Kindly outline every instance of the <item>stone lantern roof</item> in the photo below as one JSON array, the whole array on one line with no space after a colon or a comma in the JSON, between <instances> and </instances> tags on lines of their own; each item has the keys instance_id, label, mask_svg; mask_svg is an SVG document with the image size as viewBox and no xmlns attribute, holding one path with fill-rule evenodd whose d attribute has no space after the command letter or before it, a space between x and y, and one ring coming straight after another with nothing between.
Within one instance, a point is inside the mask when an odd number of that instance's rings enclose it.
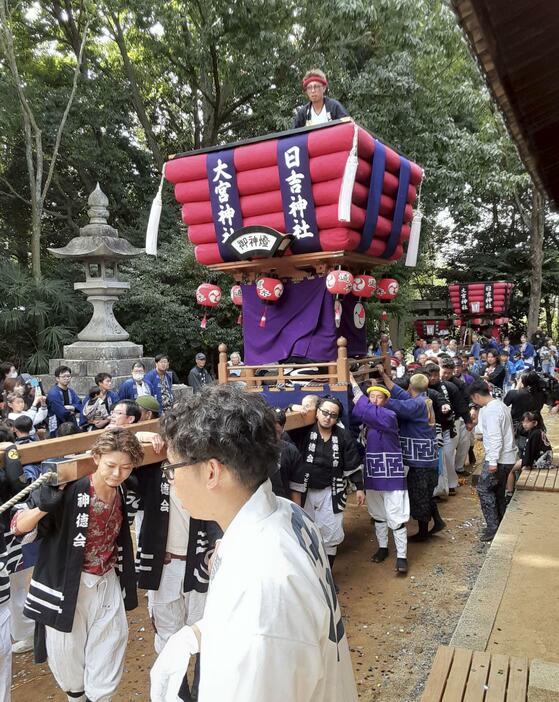
<instances>
[{"instance_id":1,"label":"stone lantern roof","mask_svg":"<svg viewBox=\"0 0 559 702\"><path fill-rule=\"evenodd\" d=\"M48 248L49 252L55 256L61 258L79 260L95 260L99 259L112 260L125 260L144 253L144 249L132 246L127 240L119 237L118 230L108 224L108 199L97 182L95 190L91 193L88 199L88 215L91 222L80 229L80 235L72 239L66 246L59 248Z\"/></svg>"}]
</instances>

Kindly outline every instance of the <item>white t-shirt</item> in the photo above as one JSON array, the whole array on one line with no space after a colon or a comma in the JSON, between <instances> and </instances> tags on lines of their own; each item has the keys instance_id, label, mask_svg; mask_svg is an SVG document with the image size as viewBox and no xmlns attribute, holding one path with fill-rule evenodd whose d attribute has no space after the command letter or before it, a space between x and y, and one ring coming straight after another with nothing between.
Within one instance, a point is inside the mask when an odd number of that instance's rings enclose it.
<instances>
[{"instance_id":1,"label":"white t-shirt","mask_svg":"<svg viewBox=\"0 0 559 702\"><path fill-rule=\"evenodd\" d=\"M170 492L170 502L169 519L166 550L170 553L176 555L186 556L189 537L190 514L182 506L176 494L175 488L171 485Z\"/></svg>"},{"instance_id":2,"label":"white t-shirt","mask_svg":"<svg viewBox=\"0 0 559 702\"><path fill-rule=\"evenodd\" d=\"M311 104L310 115L310 124L314 125L328 122L328 114L324 103L322 109L318 114L315 111L313 106Z\"/></svg>"},{"instance_id":3,"label":"white t-shirt","mask_svg":"<svg viewBox=\"0 0 559 702\"><path fill-rule=\"evenodd\" d=\"M256 492L240 511L226 531L214 559L209 590L203 620L198 624L201 631L201 671L198 702L357 702L357 694L347 641L328 562L318 530L308 516L293 502L274 496L269 479Z\"/></svg>"},{"instance_id":4,"label":"white t-shirt","mask_svg":"<svg viewBox=\"0 0 559 702\"><path fill-rule=\"evenodd\" d=\"M485 460L489 465L502 464L514 464L517 458L517 451L510 408L500 400L494 399L479 410L476 434L481 434L485 452Z\"/></svg>"}]
</instances>

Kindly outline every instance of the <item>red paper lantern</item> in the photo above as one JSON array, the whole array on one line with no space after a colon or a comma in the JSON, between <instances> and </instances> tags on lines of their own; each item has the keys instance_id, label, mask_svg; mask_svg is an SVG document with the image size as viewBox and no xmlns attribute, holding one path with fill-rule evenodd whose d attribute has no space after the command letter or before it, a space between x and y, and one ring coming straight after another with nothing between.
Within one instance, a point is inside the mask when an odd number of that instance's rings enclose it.
<instances>
[{"instance_id":1,"label":"red paper lantern","mask_svg":"<svg viewBox=\"0 0 559 702\"><path fill-rule=\"evenodd\" d=\"M283 293L284 287L282 282L278 279L265 277L257 280L256 287L257 295L265 304L259 325L261 327L265 327L267 316L267 310L266 305L269 303L277 302Z\"/></svg>"},{"instance_id":2,"label":"red paper lantern","mask_svg":"<svg viewBox=\"0 0 559 702\"><path fill-rule=\"evenodd\" d=\"M379 300L384 301L389 301L395 298L399 290L399 283L395 279L389 278L385 278L387 279L382 279L377 282L376 291L376 295Z\"/></svg>"},{"instance_id":3,"label":"red paper lantern","mask_svg":"<svg viewBox=\"0 0 559 702\"><path fill-rule=\"evenodd\" d=\"M354 280L353 275L348 271L347 271L341 269L332 271L327 275L326 282L326 287L329 292L334 295L345 295L351 292L353 288Z\"/></svg>"},{"instance_id":4,"label":"red paper lantern","mask_svg":"<svg viewBox=\"0 0 559 702\"><path fill-rule=\"evenodd\" d=\"M353 275L348 271L338 269L330 272L326 278L326 288L331 294L335 296L334 310L335 312L335 326L339 328L342 312L342 305L339 299L339 296L348 294L353 291L354 280Z\"/></svg>"},{"instance_id":5,"label":"red paper lantern","mask_svg":"<svg viewBox=\"0 0 559 702\"><path fill-rule=\"evenodd\" d=\"M376 279L372 276L363 274L354 278L352 290L353 295L359 298L371 298L375 292L376 286Z\"/></svg>"},{"instance_id":6,"label":"red paper lantern","mask_svg":"<svg viewBox=\"0 0 559 702\"><path fill-rule=\"evenodd\" d=\"M221 299L222 292L219 286L208 283L203 283L196 289L196 300L198 304L206 308L211 308L217 306ZM201 321L201 328L205 330L207 323L207 312L205 311L203 319Z\"/></svg>"},{"instance_id":7,"label":"red paper lantern","mask_svg":"<svg viewBox=\"0 0 559 702\"><path fill-rule=\"evenodd\" d=\"M503 318L498 318L495 320L495 324L496 326L500 326L508 324L510 320L508 317L501 317Z\"/></svg>"},{"instance_id":8,"label":"red paper lantern","mask_svg":"<svg viewBox=\"0 0 559 702\"><path fill-rule=\"evenodd\" d=\"M460 327L464 324L463 323L461 319L454 319L453 321L453 325L456 327Z\"/></svg>"},{"instance_id":9,"label":"red paper lantern","mask_svg":"<svg viewBox=\"0 0 559 702\"><path fill-rule=\"evenodd\" d=\"M232 303L240 308L242 308L242 289L240 285L235 285L231 287L230 295ZM241 325L242 321L242 309L239 309L239 314L237 320L237 324Z\"/></svg>"},{"instance_id":10,"label":"red paper lantern","mask_svg":"<svg viewBox=\"0 0 559 702\"><path fill-rule=\"evenodd\" d=\"M471 320L472 327L473 326L481 326L483 322L484 321L480 318L475 318Z\"/></svg>"}]
</instances>

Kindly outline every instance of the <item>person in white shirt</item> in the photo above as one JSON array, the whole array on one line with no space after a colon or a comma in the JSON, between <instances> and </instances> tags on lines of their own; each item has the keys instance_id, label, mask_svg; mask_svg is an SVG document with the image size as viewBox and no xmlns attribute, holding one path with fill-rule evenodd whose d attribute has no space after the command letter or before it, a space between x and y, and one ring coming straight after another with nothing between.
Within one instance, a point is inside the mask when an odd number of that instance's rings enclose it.
<instances>
[{"instance_id":1,"label":"person in white shirt","mask_svg":"<svg viewBox=\"0 0 559 702\"><path fill-rule=\"evenodd\" d=\"M212 385L196 395L178 402L161 420L170 463L163 469L183 506L193 518L216 521L225 533L210 563L210 584L203 618L193 626L185 626L168 640L151 671L151 702L175 701L178 687L188 665L188 655L202 651L198 702L357 702L357 694L344 627L327 558L317 527L298 505L274 495L268 477L270 464L278 463L278 445L273 413L262 398L230 385Z\"/></svg>"},{"instance_id":2,"label":"person in white shirt","mask_svg":"<svg viewBox=\"0 0 559 702\"><path fill-rule=\"evenodd\" d=\"M492 541L506 510L506 498L505 494L508 475L515 463L517 455L512 419L510 409L502 401L491 396L487 383L483 380L475 380L467 387L467 393L474 404L480 407L475 434L481 434L485 452L484 462L477 486L481 508L486 522L486 528L480 537L482 541Z\"/></svg>"},{"instance_id":3,"label":"person in white shirt","mask_svg":"<svg viewBox=\"0 0 559 702\"><path fill-rule=\"evenodd\" d=\"M25 401L19 394L13 393L8 394L6 401L9 409L8 418L13 421L20 416L27 416L32 420L33 424L31 435L36 435L35 427L43 423L46 419L48 412L46 404L46 399L39 390L36 394L32 405L27 411L25 408Z\"/></svg>"},{"instance_id":4,"label":"person in white shirt","mask_svg":"<svg viewBox=\"0 0 559 702\"><path fill-rule=\"evenodd\" d=\"M312 125L316 125L339 119L348 115L345 107L335 100L325 95L328 89L328 82L326 76L322 70L316 68L306 72L302 82L302 87L305 92L309 102L296 110L295 116L293 122L293 128L297 128Z\"/></svg>"},{"instance_id":5,"label":"person in white shirt","mask_svg":"<svg viewBox=\"0 0 559 702\"><path fill-rule=\"evenodd\" d=\"M433 339L431 343L431 347L424 352L426 356L430 358L437 357L441 352L441 347L440 343L438 339Z\"/></svg>"}]
</instances>

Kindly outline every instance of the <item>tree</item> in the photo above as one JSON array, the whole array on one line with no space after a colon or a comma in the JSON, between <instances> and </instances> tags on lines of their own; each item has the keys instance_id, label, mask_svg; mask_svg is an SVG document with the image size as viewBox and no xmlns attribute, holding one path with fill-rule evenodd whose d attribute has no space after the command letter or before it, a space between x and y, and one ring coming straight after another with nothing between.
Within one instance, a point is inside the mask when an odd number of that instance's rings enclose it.
<instances>
[{"instance_id":1,"label":"tree","mask_svg":"<svg viewBox=\"0 0 559 702\"><path fill-rule=\"evenodd\" d=\"M28 198L19 193L4 175L0 175L0 179L8 189L8 194L20 200L31 208L31 263L33 275L37 282L41 277L41 239L42 219L46 200L54 174L63 134L76 92L89 28L89 19L85 19L70 90L65 106L59 121L51 151L45 162L46 146L43 139L43 135L27 92L26 81L18 66L17 50L14 39L15 35L13 25L21 18L15 18L7 0L0 0L0 45L9 69L22 118L24 148L29 190Z\"/></svg>"}]
</instances>

